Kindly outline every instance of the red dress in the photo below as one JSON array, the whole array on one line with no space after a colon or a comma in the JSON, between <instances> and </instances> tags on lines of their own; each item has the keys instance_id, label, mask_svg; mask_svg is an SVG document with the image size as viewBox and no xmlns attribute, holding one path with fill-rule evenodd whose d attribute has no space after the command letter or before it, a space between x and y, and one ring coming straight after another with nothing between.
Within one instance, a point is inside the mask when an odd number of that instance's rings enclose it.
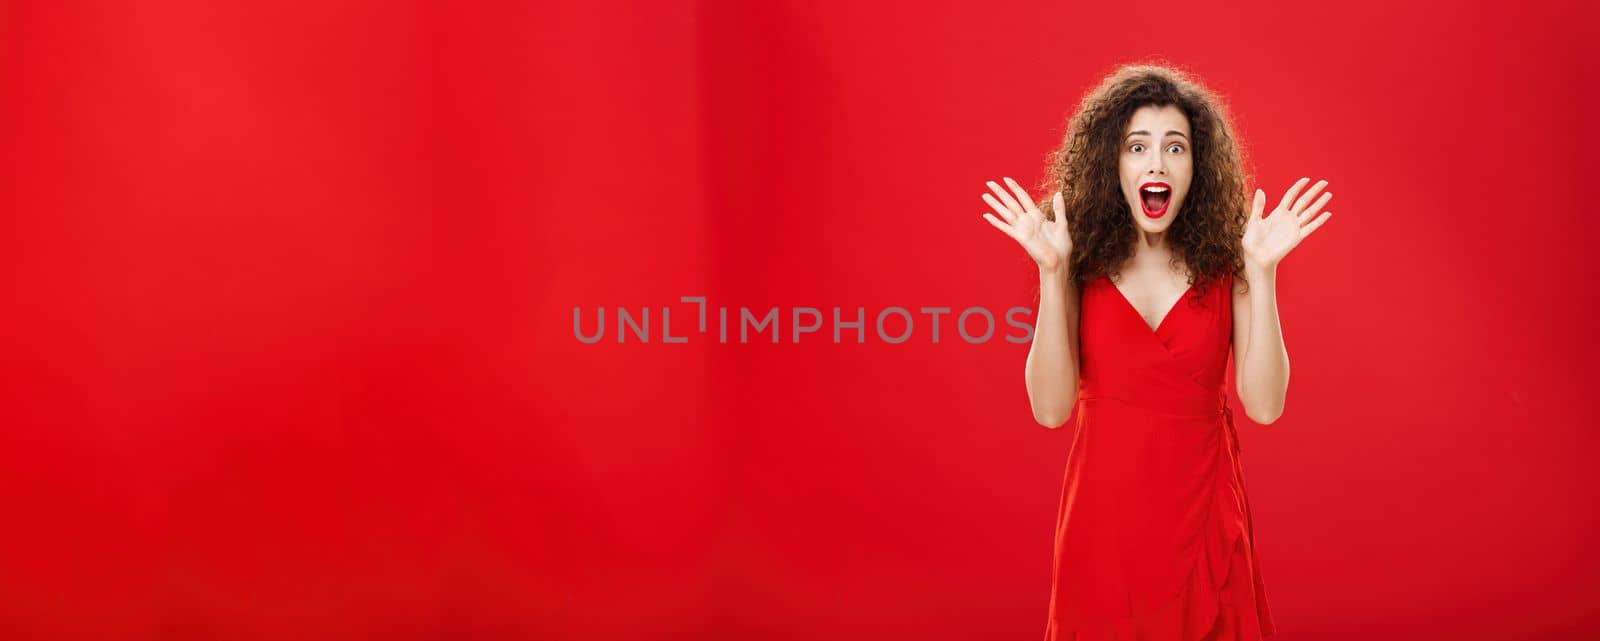
<instances>
[{"instance_id":1,"label":"red dress","mask_svg":"<svg viewBox=\"0 0 1600 641\"><path fill-rule=\"evenodd\" d=\"M1053 582L1045 640L1194 641L1258 639L1276 632L1255 558L1253 532L1233 420L1226 401L1224 381L1232 338L1231 275L1211 280L1202 296L1193 285L1153 330L1109 279L1103 276L1085 284L1081 297L1081 380L1056 532Z\"/></svg>"}]
</instances>

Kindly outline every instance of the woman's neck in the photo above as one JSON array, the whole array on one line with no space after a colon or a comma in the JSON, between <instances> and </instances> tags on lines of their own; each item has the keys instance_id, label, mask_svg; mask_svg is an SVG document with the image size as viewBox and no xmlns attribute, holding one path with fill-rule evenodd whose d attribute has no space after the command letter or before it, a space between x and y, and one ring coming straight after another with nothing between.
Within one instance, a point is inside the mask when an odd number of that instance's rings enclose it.
<instances>
[{"instance_id":1,"label":"woman's neck","mask_svg":"<svg viewBox=\"0 0 1600 641\"><path fill-rule=\"evenodd\" d=\"M1149 233L1142 230L1136 230L1136 240L1133 255L1139 258L1143 258L1147 256L1164 257L1169 255L1170 251L1167 245L1165 232Z\"/></svg>"},{"instance_id":2,"label":"woman's neck","mask_svg":"<svg viewBox=\"0 0 1600 641\"><path fill-rule=\"evenodd\" d=\"M1137 231L1134 249L1126 264L1137 269L1151 269L1161 273L1172 269L1173 257L1172 249L1167 242L1167 237L1165 233L1149 234L1143 231Z\"/></svg>"}]
</instances>

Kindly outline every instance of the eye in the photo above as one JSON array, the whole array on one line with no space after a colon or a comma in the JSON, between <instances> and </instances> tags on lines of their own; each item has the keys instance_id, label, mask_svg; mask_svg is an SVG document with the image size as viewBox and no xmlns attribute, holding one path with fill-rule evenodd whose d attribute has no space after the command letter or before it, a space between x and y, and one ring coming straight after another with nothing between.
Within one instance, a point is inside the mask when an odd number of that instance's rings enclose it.
<instances>
[{"instance_id":1,"label":"eye","mask_svg":"<svg viewBox=\"0 0 1600 641\"><path fill-rule=\"evenodd\" d=\"M1168 148L1171 153L1183 153L1184 147L1180 144L1175 143Z\"/></svg>"},{"instance_id":2,"label":"eye","mask_svg":"<svg viewBox=\"0 0 1600 641\"><path fill-rule=\"evenodd\" d=\"M1129 147L1129 151L1136 153L1142 152L1143 144L1141 143L1136 143Z\"/></svg>"}]
</instances>

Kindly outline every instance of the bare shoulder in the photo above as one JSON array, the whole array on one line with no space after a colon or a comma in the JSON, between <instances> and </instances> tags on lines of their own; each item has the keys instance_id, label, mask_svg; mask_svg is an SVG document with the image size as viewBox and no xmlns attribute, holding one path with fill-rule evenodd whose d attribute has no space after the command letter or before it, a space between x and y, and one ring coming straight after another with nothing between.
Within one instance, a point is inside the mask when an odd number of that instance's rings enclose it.
<instances>
[{"instance_id":1,"label":"bare shoulder","mask_svg":"<svg viewBox=\"0 0 1600 641\"><path fill-rule=\"evenodd\" d=\"M1233 274L1228 277L1232 284L1233 294L1235 299L1248 296L1248 283L1246 277L1242 274Z\"/></svg>"}]
</instances>

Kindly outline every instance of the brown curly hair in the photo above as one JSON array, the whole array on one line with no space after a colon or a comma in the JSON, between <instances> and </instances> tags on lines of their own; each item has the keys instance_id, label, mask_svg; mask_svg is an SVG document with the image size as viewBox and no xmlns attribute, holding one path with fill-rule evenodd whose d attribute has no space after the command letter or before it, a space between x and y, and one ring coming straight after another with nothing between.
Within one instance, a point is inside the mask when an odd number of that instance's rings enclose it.
<instances>
[{"instance_id":1,"label":"brown curly hair","mask_svg":"<svg viewBox=\"0 0 1600 641\"><path fill-rule=\"evenodd\" d=\"M1076 113L1070 118L1064 144L1047 156L1048 168L1041 189L1048 194L1061 190L1073 246L1069 263L1072 276L1079 287L1102 275L1116 276L1134 250L1137 231L1120 188L1119 155L1124 130L1135 111L1144 106L1176 106L1189 120L1195 157L1193 178L1180 215L1167 230L1167 241L1174 250L1173 265L1186 267L1197 294L1204 294L1207 280L1228 273L1243 276L1241 236L1250 208L1245 189L1247 177L1242 146L1236 142L1224 102L1184 71L1162 64L1145 63L1120 66L1084 97ZM1053 198L1046 197L1038 204L1046 219L1055 220Z\"/></svg>"}]
</instances>

